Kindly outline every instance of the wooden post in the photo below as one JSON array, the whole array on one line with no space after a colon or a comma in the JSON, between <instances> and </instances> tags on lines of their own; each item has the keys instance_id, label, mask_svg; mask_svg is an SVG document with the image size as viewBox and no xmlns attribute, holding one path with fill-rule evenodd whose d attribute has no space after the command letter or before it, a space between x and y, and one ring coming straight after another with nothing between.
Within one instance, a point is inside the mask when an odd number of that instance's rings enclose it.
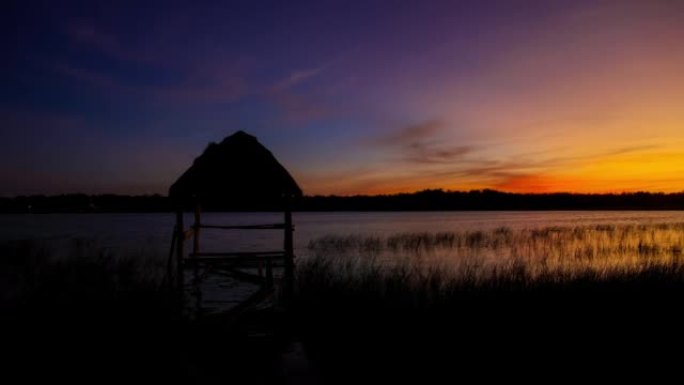
<instances>
[{"instance_id":1,"label":"wooden post","mask_svg":"<svg viewBox=\"0 0 684 385\"><path fill-rule=\"evenodd\" d=\"M199 252L200 244L199 235L200 237L201 215L201 207L199 201L195 201L193 234L193 281L192 283L195 296L195 307L196 315L200 317L202 298L201 283L199 267L199 263L197 263L197 253Z\"/></svg>"},{"instance_id":2,"label":"wooden post","mask_svg":"<svg viewBox=\"0 0 684 385\"><path fill-rule=\"evenodd\" d=\"M167 262L167 275L166 284L170 292L174 291L175 275L175 267L174 265L177 245L177 241L178 233L177 225L175 225L172 232L172 239Z\"/></svg>"},{"instance_id":3,"label":"wooden post","mask_svg":"<svg viewBox=\"0 0 684 385\"><path fill-rule=\"evenodd\" d=\"M287 199L284 216L285 227L284 232L284 249L285 253L284 280L283 294L285 299L289 299L293 296L294 282L294 261L293 238L293 233L294 229L292 221L292 217L290 197L288 195Z\"/></svg>"},{"instance_id":4,"label":"wooden post","mask_svg":"<svg viewBox=\"0 0 684 385\"><path fill-rule=\"evenodd\" d=\"M269 258L266 262L266 269L265 282L266 288L271 289L273 286L273 277L272 262Z\"/></svg>"},{"instance_id":5,"label":"wooden post","mask_svg":"<svg viewBox=\"0 0 684 385\"><path fill-rule=\"evenodd\" d=\"M199 239L201 222L200 215L201 217L201 207L198 201L195 206L194 219L194 227L193 225L194 230L193 253L199 253L199 247L200 243Z\"/></svg>"},{"instance_id":6,"label":"wooden post","mask_svg":"<svg viewBox=\"0 0 684 385\"><path fill-rule=\"evenodd\" d=\"M179 207L176 213L176 226L177 232L176 243L176 280L177 288L182 299L183 288L184 284L183 269L184 239L185 235L184 234L183 213L182 208Z\"/></svg>"}]
</instances>

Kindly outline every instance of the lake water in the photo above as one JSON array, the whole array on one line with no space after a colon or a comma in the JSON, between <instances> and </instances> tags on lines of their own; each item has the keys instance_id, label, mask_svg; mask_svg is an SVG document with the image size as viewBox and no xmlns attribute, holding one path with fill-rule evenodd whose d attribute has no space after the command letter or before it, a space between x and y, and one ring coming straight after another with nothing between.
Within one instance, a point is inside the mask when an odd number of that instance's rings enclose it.
<instances>
[{"instance_id":1,"label":"lake water","mask_svg":"<svg viewBox=\"0 0 684 385\"><path fill-rule=\"evenodd\" d=\"M362 239L370 237L387 238L404 233L472 232L506 227L514 231L550 227L567 227L601 225L684 223L684 211L571 211L539 212L344 212L294 213L295 233L295 253L299 259L321 252L308 247L310 241L329 236ZM73 243L91 245L95 249L105 248L115 254L165 258L168 254L175 220L174 214L58 214L0 215L0 242L14 240L33 240L46 243L55 255L72 250ZM199 285L202 296L198 303L191 285L187 286L188 314L201 307L205 312L228 310L258 290L258 286L219 275L207 275ZM203 229L201 235L202 251L261 251L282 250L283 235L281 230L256 231L218 230ZM512 253L512 247L500 249L475 248L438 250L430 255L431 264L446 261L458 266L459 261L468 261L474 254L489 261L505 261ZM221 225L240 225L277 223L283 221L282 213L205 213L202 223ZM401 263L404 254L392 252L382 254L382 263ZM364 256L366 251L355 249L349 256ZM572 255L576 246L571 241L566 252ZM186 226L192 222L192 215L186 214ZM682 248L681 237L677 234L677 247ZM538 250L526 250L528 254L540 254ZM190 275L185 282L193 282Z\"/></svg>"},{"instance_id":2,"label":"lake water","mask_svg":"<svg viewBox=\"0 0 684 385\"><path fill-rule=\"evenodd\" d=\"M306 256L308 241L327 235L365 235L382 236L410 232L455 232L493 229L499 227L507 227L514 229L604 224L643 224L684 222L684 211L584 211L502 212L491 211L487 212L338 212L294 213L296 255ZM147 213L143 214L56 214L0 215L0 241L30 239L60 243L78 239L91 240L95 245L117 251L143 251L163 254L167 252L171 241L174 218L172 214ZM277 250L282 247L282 231L245 231L203 230L202 239L203 251ZM282 222L282 213L205 213L202 221L207 224L261 224ZM193 221L189 214L185 217L186 225Z\"/></svg>"}]
</instances>

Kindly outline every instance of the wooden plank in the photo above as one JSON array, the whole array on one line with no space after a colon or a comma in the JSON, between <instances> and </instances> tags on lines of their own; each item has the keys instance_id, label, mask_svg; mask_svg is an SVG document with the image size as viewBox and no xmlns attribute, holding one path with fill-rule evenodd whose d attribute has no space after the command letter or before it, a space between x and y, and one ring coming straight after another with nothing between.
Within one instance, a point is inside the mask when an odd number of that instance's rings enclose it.
<instances>
[{"instance_id":1,"label":"wooden plank","mask_svg":"<svg viewBox=\"0 0 684 385\"><path fill-rule=\"evenodd\" d=\"M189 257L223 257L227 258L238 257L247 257L254 256L265 257L274 256L281 257L286 254L282 251L265 251L261 252L207 252L191 253Z\"/></svg>"},{"instance_id":2,"label":"wooden plank","mask_svg":"<svg viewBox=\"0 0 684 385\"><path fill-rule=\"evenodd\" d=\"M194 232L193 247L193 253L198 253L200 245L200 239L201 219L201 208L199 204L200 203L196 203L194 215L194 219L195 221L193 227Z\"/></svg>"},{"instance_id":3,"label":"wooden plank","mask_svg":"<svg viewBox=\"0 0 684 385\"><path fill-rule=\"evenodd\" d=\"M198 228L214 229L243 230L259 230L280 229L284 229L286 224L278 224L273 224L251 225L215 225L201 224Z\"/></svg>"},{"instance_id":4,"label":"wooden plank","mask_svg":"<svg viewBox=\"0 0 684 385\"><path fill-rule=\"evenodd\" d=\"M273 289L271 288L264 287L253 294L246 299L242 302L226 312L225 315L236 315L243 312L257 304L263 301L268 297L273 294Z\"/></svg>"},{"instance_id":5,"label":"wooden plank","mask_svg":"<svg viewBox=\"0 0 684 385\"><path fill-rule=\"evenodd\" d=\"M212 258L198 257L194 258L186 259L185 265L190 266L195 266L199 264L219 266L227 266L236 267L253 268L257 269L260 265L270 261L271 267L283 267L287 266L283 257L261 258L252 257L230 258Z\"/></svg>"},{"instance_id":6,"label":"wooden plank","mask_svg":"<svg viewBox=\"0 0 684 385\"><path fill-rule=\"evenodd\" d=\"M224 271L220 271L216 273L225 276L226 276L259 285L263 285L265 282L265 278L261 276L247 272L241 271L234 268L226 269Z\"/></svg>"}]
</instances>

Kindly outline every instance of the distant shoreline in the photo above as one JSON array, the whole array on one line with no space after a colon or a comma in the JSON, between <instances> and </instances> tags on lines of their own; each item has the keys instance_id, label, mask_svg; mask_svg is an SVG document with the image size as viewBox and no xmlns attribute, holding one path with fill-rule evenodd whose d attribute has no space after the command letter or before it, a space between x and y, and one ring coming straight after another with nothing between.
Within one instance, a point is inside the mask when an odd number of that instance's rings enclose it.
<instances>
[{"instance_id":1,"label":"distant shoreline","mask_svg":"<svg viewBox=\"0 0 684 385\"><path fill-rule=\"evenodd\" d=\"M560 193L529 194L509 193L491 190L455 191L433 190L425 190L419 192L388 195L324 196L305 196L293 204L292 210L298 212L406 212L429 211L639 211L684 210L684 192L674 193L658 193L644 192L613 194L582 194ZM41 213L158 213L175 211L177 207L168 197L160 195L148 195L134 196L107 194L97 195L74 194L48 196L40 195L0 198L0 214ZM255 211L257 212L280 211L278 207L251 203L247 206L238 202L229 202L220 207L204 207L204 211L225 212Z\"/></svg>"},{"instance_id":2,"label":"distant shoreline","mask_svg":"<svg viewBox=\"0 0 684 385\"><path fill-rule=\"evenodd\" d=\"M450 213L471 213L508 212L513 213L534 212L635 212L684 211L682 208L674 209L662 208L615 208L595 209L573 208L571 209L483 209L461 210L456 209L434 210L410 210L406 209L402 210L293 210L292 213L360 213ZM79 215L118 214L174 214L171 210L167 211L52 211L26 212L0 212L0 216L7 215L38 215L72 214ZM213 211L205 211L211 213L281 213L280 211L274 210L217 210ZM191 214L194 211L188 210L182 211L187 214Z\"/></svg>"}]
</instances>

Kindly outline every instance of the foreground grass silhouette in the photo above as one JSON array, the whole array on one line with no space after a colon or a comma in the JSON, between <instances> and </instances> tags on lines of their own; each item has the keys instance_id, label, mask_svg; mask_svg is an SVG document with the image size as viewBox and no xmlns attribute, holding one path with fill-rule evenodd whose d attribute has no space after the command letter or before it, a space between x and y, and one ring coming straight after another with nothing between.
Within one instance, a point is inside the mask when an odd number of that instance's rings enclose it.
<instances>
[{"instance_id":1,"label":"foreground grass silhouette","mask_svg":"<svg viewBox=\"0 0 684 385\"><path fill-rule=\"evenodd\" d=\"M271 311L251 313L242 318L225 322L218 320L191 322L180 317L174 293L169 291L165 281L166 259L144 254L115 255L88 242L77 240L63 249L48 248L41 242L29 241L11 242L0 245L0 331L6 358L3 367L5 376L26 382L61 381L69 383L131 382L170 383L272 383L285 376L277 361L289 334L278 329L272 338L254 339L249 335L256 323L281 326L287 322L277 322L284 317Z\"/></svg>"},{"instance_id":2,"label":"foreground grass silhouette","mask_svg":"<svg viewBox=\"0 0 684 385\"><path fill-rule=\"evenodd\" d=\"M542 381L549 378L619 378L640 372L655 376L677 367L682 339L682 320L679 305L684 294L684 265L678 262L662 265L652 265L633 271L598 272L587 270L569 273L555 272L529 274L527 266L519 264L493 270L486 277L469 274L454 276L441 270L416 271L403 266L388 270L366 265L347 275L348 268L323 260L314 260L299 268L299 294L294 308L295 322L305 346L329 378L344 383L360 376L374 379L411 379L424 382L452 376L460 379L495 380L516 378Z\"/></svg>"},{"instance_id":3,"label":"foreground grass silhouette","mask_svg":"<svg viewBox=\"0 0 684 385\"><path fill-rule=\"evenodd\" d=\"M0 248L0 272L3 345L7 354L6 369L23 381L62 380L72 382L94 382L126 379L136 372L143 378L168 378L168 370L164 368L173 358L169 336L176 326L169 297L163 287L161 272L154 259L141 255L115 256L86 242L76 240L62 253L39 242L27 241L5 243Z\"/></svg>"},{"instance_id":4,"label":"foreground grass silhouette","mask_svg":"<svg viewBox=\"0 0 684 385\"><path fill-rule=\"evenodd\" d=\"M598 379L615 381L640 375L652 381L678 371L683 338L680 308L684 292L683 225L665 225L553 228L530 230L498 229L484 232L403 234L386 237L328 237L312 242L309 249L319 255L298 262L296 294L283 312L271 310L253 312L236 321L188 323L178 318L163 281L164 261L144 255L117 256L78 242L63 257L35 242L18 242L2 245L0 264L4 345L11 358L8 368L24 379L45 378L90 382L102 379L242 383L292 383L292 368L281 359L283 349L294 340L302 343L315 383L382 382L411 380L422 383L463 382L522 379L537 382ZM254 324L272 329L270 338L253 338Z\"/></svg>"},{"instance_id":5,"label":"foreground grass silhouette","mask_svg":"<svg viewBox=\"0 0 684 385\"><path fill-rule=\"evenodd\" d=\"M683 336L680 305L684 294L683 224L671 224L557 227L515 230L506 228L458 233L415 233L386 236L329 236L310 242L309 250L319 255L298 264L298 296L293 310L301 339L331 380L347 382L359 376L376 381L413 379L418 382L439 382L440 378L495 380L515 378L548 382L567 378L613 380L642 374L653 380L677 368Z\"/></svg>"}]
</instances>

